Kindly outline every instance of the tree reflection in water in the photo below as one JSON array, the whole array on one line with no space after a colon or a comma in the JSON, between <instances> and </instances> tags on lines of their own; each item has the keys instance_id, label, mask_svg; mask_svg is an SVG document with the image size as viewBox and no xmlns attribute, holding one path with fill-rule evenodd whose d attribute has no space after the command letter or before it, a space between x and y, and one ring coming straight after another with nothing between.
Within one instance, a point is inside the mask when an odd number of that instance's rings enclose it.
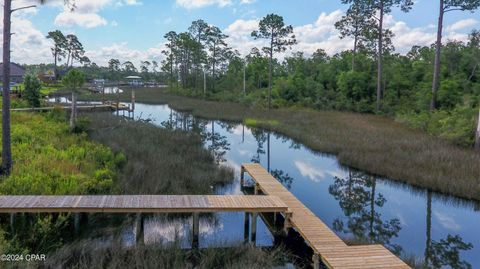
<instances>
[{"instance_id":1,"label":"tree reflection in water","mask_svg":"<svg viewBox=\"0 0 480 269\"><path fill-rule=\"evenodd\" d=\"M252 134L255 139L257 143L257 149L255 155L252 157L251 162L257 163L261 163L260 162L261 155L265 154L266 152L264 148L264 144L267 140L267 135L264 131L257 129L252 129Z\"/></svg>"},{"instance_id":2,"label":"tree reflection in water","mask_svg":"<svg viewBox=\"0 0 480 269\"><path fill-rule=\"evenodd\" d=\"M230 144L228 141L226 136L223 136L216 132L215 131L215 126L217 123L213 121L211 123L211 131L207 130L208 121L196 118L187 113L177 112L173 112L171 109L170 115L168 120L162 122L161 126L167 129L174 130L179 130L192 132L200 135L203 144L206 145L209 140L211 142L207 147L212 153L217 164L226 161L225 157L226 153L230 150ZM220 126L227 129L234 128L230 125L222 123Z\"/></svg>"},{"instance_id":3,"label":"tree reflection in water","mask_svg":"<svg viewBox=\"0 0 480 269\"><path fill-rule=\"evenodd\" d=\"M293 181L293 176L292 178L289 174L282 170L278 169L275 169L271 171L271 174L281 183L288 189L291 189Z\"/></svg>"},{"instance_id":4,"label":"tree reflection in water","mask_svg":"<svg viewBox=\"0 0 480 269\"><path fill-rule=\"evenodd\" d=\"M436 240L432 240L431 232L432 220L432 190L427 190L427 202L426 237L427 237L426 241L424 263L425 268L443 268L446 266L450 268L461 269L465 269L472 268L471 264L465 261L460 259L460 252L472 249L474 245L464 242L462 238L458 235L453 236L449 234L445 239Z\"/></svg>"},{"instance_id":5,"label":"tree reflection in water","mask_svg":"<svg viewBox=\"0 0 480 269\"><path fill-rule=\"evenodd\" d=\"M350 171L347 179L343 178L335 177L334 183L329 186L329 193L338 201L341 208L347 218L346 222L341 218L334 219L333 226L335 231L353 235L354 239L361 242L379 243L384 245L398 255L402 249L400 245L391 243L390 241L392 237L397 237L401 228L399 218L393 218L389 220L383 220L377 208L385 206L386 200L384 196L376 191L376 178L361 172Z\"/></svg>"}]
</instances>

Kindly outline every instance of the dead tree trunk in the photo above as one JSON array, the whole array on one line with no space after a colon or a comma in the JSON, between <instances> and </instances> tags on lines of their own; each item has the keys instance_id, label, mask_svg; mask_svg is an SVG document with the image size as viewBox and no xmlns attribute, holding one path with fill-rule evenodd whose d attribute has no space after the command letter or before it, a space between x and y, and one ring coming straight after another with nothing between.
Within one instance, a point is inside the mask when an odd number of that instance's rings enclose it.
<instances>
[{"instance_id":1,"label":"dead tree trunk","mask_svg":"<svg viewBox=\"0 0 480 269\"><path fill-rule=\"evenodd\" d=\"M436 105L437 94L440 82L439 83L441 60L442 35L443 26L444 6L444 0L440 0L440 8L438 21L436 47L435 54L434 69L432 87L432 97L430 105L430 112L436 109L437 103Z\"/></svg>"},{"instance_id":2,"label":"dead tree trunk","mask_svg":"<svg viewBox=\"0 0 480 269\"><path fill-rule=\"evenodd\" d=\"M2 162L1 173L5 175L9 175L11 170L12 164L11 142L10 135L10 52L11 30L11 0L4 0L4 13L3 36L3 81L2 88L3 86L2 99L3 104L2 107Z\"/></svg>"},{"instance_id":3,"label":"dead tree trunk","mask_svg":"<svg viewBox=\"0 0 480 269\"><path fill-rule=\"evenodd\" d=\"M475 145L475 149L480 151L480 108L479 110L479 116L477 122L476 139Z\"/></svg>"},{"instance_id":4,"label":"dead tree trunk","mask_svg":"<svg viewBox=\"0 0 480 269\"><path fill-rule=\"evenodd\" d=\"M381 107L382 91L382 85L383 63L383 22L384 10L383 1L381 1L380 4L380 12L378 30L378 40L377 67L377 84L376 109L377 113L380 112Z\"/></svg>"},{"instance_id":5,"label":"dead tree trunk","mask_svg":"<svg viewBox=\"0 0 480 269\"><path fill-rule=\"evenodd\" d=\"M73 131L75 129L76 125L76 97L74 92L72 92L72 102L71 106L70 121L70 130Z\"/></svg>"}]
</instances>

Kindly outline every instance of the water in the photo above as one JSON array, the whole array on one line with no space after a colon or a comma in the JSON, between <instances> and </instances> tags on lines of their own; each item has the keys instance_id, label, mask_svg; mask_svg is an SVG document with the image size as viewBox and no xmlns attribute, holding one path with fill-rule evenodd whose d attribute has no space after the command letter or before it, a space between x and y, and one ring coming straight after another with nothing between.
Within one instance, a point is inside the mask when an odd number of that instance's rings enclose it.
<instances>
[{"instance_id":1,"label":"water","mask_svg":"<svg viewBox=\"0 0 480 269\"><path fill-rule=\"evenodd\" d=\"M242 125L217 121L213 122L192 117L184 113L178 113L164 105L148 105L136 103L135 117L150 121L161 128L172 128L197 131L201 133L206 147L213 151L220 165L230 165L236 169L236 179L233 184L215 189L218 194L241 194L238 175L241 163L257 161L268 169L298 198L340 236L348 240L376 241L383 244L399 255L413 256L423 262L427 256L427 263L451 267L463 268L469 265L474 268L480 268L480 233L478 229L480 222L480 205L477 203L439 194L425 189L417 188L384 178L375 177L363 172L340 165L335 157L315 152L286 137L261 130L248 128ZM199 245L208 246L220 241L225 242L241 241L243 237L243 214L217 214L215 224L204 225ZM183 222L172 224L175 228L170 227L163 222L151 219L145 229L147 240L153 240L160 233L167 237L179 230L185 239L190 227ZM259 245L272 245L273 237L260 219L257 240ZM458 253L459 259L454 259Z\"/></svg>"}]
</instances>

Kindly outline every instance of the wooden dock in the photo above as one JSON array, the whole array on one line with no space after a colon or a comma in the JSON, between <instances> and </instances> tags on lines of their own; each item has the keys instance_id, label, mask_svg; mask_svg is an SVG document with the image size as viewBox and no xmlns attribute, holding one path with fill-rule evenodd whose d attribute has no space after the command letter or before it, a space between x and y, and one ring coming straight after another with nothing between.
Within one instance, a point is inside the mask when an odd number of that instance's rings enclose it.
<instances>
[{"instance_id":1,"label":"wooden dock","mask_svg":"<svg viewBox=\"0 0 480 269\"><path fill-rule=\"evenodd\" d=\"M247 172L255 182L255 193L262 192L268 196L272 196L280 198L288 207L289 211L285 212L285 219L286 225L296 230L305 240L314 252L313 260L314 268L320 268L320 259L328 268L345 269L388 268L410 268L409 266L383 246L379 245L348 246L323 222L267 171L263 167L258 164L243 164L241 168L241 180L243 186L244 178L244 173Z\"/></svg>"},{"instance_id":2,"label":"wooden dock","mask_svg":"<svg viewBox=\"0 0 480 269\"><path fill-rule=\"evenodd\" d=\"M120 111L124 110L125 111L129 111L129 107L123 104L121 104L117 107L116 105L108 104L101 104L97 105L77 105L77 110L80 111L116 111L116 110ZM55 109L68 110L66 111L71 110L71 106L63 105L59 106L40 107L30 108L15 108L10 110L10 111L17 112L41 112L50 111Z\"/></svg>"},{"instance_id":3,"label":"wooden dock","mask_svg":"<svg viewBox=\"0 0 480 269\"><path fill-rule=\"evenodd\" d=\"M64 212L81 213L200 213L223 212L255 212L260 213L283 212L287 211L287 207L284 202L277 197L269 196L217 195L105 195L99 196L0 196L0 213L60 213Z\"/></svg>"}]
</instances>

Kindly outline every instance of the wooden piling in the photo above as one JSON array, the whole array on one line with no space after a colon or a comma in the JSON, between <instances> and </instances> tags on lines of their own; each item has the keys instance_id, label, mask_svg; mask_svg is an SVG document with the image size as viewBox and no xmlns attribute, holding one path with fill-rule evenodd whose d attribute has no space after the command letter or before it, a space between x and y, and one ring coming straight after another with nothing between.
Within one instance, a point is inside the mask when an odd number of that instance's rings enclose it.
<instances>
[{"instance_id":1,"label":"wooden piling","mask_svg":"<svg viewBox=\"0 0 480 269\"><path fill-rule=\"evenodd\" d=\"M249 227L250 223L249 216L250 216L248 212L245 212L244 223L244 242L247 243L249 242Z\"/></svg>"},{"instance_id":2,"label":"wooden piling","mask_svg":"<svg viewBox=\"0 0 480 269\"><path fill-rule=\"evenodd\" d=\"M192 249L195 249L199 247L199 214L198 212L194 212L192 218Z\"/></svg>"},{"instance_id":3,"label":"wooden piling","mask_svg":"<svg viewBox=\"0 0 480 269\"><path fill-rule=\"evenodd\" d=\"M251 229L251 242L255 247L256 243L257 227L257 222L258 214L257 212L253 212L252 214Z\"/></svg>"},{"instance_id":4,"label":"wooden piling","mask_svg":"<svg viewBox=\"0 0 480 269\"><path fill-rule=\"evenodd\" d=\"M320 257L319 255L315 253L315 255L314 253L312 257L313 265L313 269L320 269Z\"/></svg>"},{"instance_id":5,"label":"wooden piling","mask_svg":"<svg viewBox=\"0 0 480 269\"><path fill-rule=\"evenodd\" d=\"M136 220L136 241L137 245L140 244L144 244L144 217L142 213L137 213Z\"/></svg>"},{"instance_id":6,"label":"wooden piling","mask_svg":"<svg viewBox=\"0 0 480 269\"><path fill-rule=\"evenodd\" d=\"M245 181L244 177L245 173L245 170L242 165L241 169L240 180L240 184L241 188L243 188L245 184L245 182L243 181Z\"/></svg>"},{"instance_id":7,"label":"wooden piling","mask_svg":"<svg viewBox=\"0 0 480 269\"><path fill-rule=\"evenodd\" d=\"M10 227L12 234L15 232L16 218L16 214L18 213L11 213L10 216Z\"/></svg>"},{"instance_id":8,"label":"wooden piling","mask_svg":"<svg viewBox=\"0 0 480 269\"><path fill-rule=\"evenodd\" d=\"M81 214L79 213L74 213L74 231L75 235L78 235L80 232L81 218Z\"/></svg>"}]
</instances>

